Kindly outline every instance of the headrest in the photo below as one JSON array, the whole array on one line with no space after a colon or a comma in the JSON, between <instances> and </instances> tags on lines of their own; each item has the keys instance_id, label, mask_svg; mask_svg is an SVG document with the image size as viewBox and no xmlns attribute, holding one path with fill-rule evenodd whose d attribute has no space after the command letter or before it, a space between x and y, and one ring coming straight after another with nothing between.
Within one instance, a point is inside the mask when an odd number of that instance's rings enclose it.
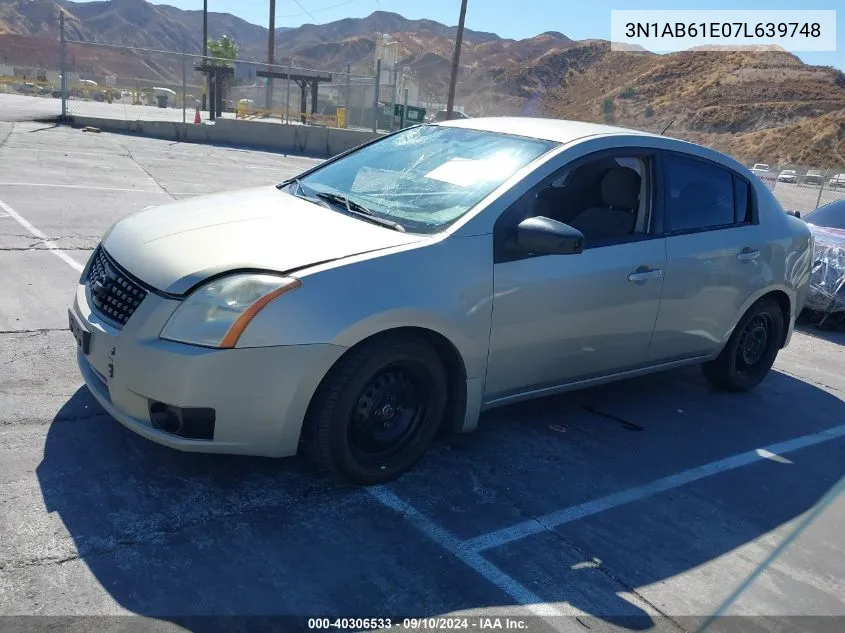
<instances>
[{"instance_id":1,"label":"headrest","mask_svg":"<svg viewBox=\"0 0 845 633\"><path fill-rule=\"evenodd\" d=\"M601 192L604 203L613 208L629 210L633 211L639 209L639 199L641 179L636 171L628 167L616 166L606 173L601 182Z\"/></svg>"}]
</instances>

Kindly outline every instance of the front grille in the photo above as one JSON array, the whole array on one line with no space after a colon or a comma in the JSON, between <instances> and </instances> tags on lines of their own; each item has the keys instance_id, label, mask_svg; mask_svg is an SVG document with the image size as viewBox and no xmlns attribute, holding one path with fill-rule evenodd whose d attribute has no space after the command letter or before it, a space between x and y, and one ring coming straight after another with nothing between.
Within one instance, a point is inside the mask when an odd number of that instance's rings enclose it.
<instances>
[{"instance_id":1,"label":"front grille","mask_svg":"<svg viewBox=\"0 0 845 633\"><path fill-rule=\"evenodd\" d=\"M121 325L125 325L136 309L147 295L148 291L143 284L120 268L101 246L97 246L87 274L86 284L89 288L94 305L100 314Z\"/></svg>"}]
</instances>

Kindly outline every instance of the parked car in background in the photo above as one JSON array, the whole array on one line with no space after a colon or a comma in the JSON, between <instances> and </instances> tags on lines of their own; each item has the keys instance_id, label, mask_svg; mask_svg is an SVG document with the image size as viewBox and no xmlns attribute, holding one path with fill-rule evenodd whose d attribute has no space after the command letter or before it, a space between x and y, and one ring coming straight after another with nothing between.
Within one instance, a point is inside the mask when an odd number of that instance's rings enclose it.
<instances>
[{"instance_id":1,"label":"parked car in background","mask_svg":"<svg viewBox=\"0 0 845 633\"><path fill-rule=\"evenodd\" d=\"M830 180L828 184L830 188L834 188L845 187L845 173L840 173L833 176Z\"/></svg>"},{"instance_id":2,"label":"parked car in background","mask_svg":"<svg viewBox=\"0 0 845 633\"><path fill-rule=\"evenodd\" d=\"M845 231L845 199L841 199L819 207L803 216L804 221L814 226Z\"/></svg>"},{"instance_id":3,"label":"parked car in background","mask_svg":"<svg viewBox=\"0 0 845 633\"><path fill-rule=\"evenodd\" d=\"M447 110L441 110L434 114L433 121L436 122L442 122L448 120L448 114ZM452 119L455 120L469 119L470 118L467 114L460 112L456 110L453 110L452 115Z\"/></svg>"},{"instance_id":4,"label":"parked car in background","mask_svg":"<svg viewBox=\"0 0 845 633\"><path fill-rule=\"evenodd\" d=\"M777 178L778 182L797 183L798 177L796 170L788 169L780 172Z\"/></svg>"},{"instance_id":5,"label":"parked car in background","mask_svg":"<svg viewBox=\"0 0 845 633\"><path fill-rule=\"evenodd\" d=\"M814 239L814 261L805 309L823 315L820 323L825 324L830 321L845 322L845 198L825 205L805 215L804 219L811 229Z\"/></svg>"},{"instance_id":6,"label":"parked car in background","mask_svg":"<svg viewBox=\"0 0 845 633\"><path fill-rule=\"evenodd\" d=\"M757 174L766 174L770 173L770 166L767 164L757 163L751 168L751 172Z\"/></svg>"},{"instance_id":7,"label":"parked car in background","mask_svg":"<svg viewBox=\"0 0 845 633\"><path fill-rule=\"evenodd\" d=\"M820 170L808 170L806 174L801 178L801 182L805 184L821 184L824 179L824 172Z\"/></svg>"},{"instance_id":8,"label":"parked car in background","mask_svg":"<svg viewBox=\"0 0 845 633\"><path fill-rule=\"evenodd\" d=\"M762 181L737 161L712 149L662 136L596 124L535 118L473 118L412 127L365 144L277 185L182 200L129 215L111 226L83 269L68 317L76 341L78 366L88 388L109 414L143 437L180 450L274 456L307 454L318 467L361 485L389 481L414 466L440 431L469 432L476 428L481 411L506 404L697 363L714 388L738 392L752 389L766 377L779 351L789 343L797 312L805 301L812 262L811 231L804 221L788 215Z\"/></svg>"}]
</instances>

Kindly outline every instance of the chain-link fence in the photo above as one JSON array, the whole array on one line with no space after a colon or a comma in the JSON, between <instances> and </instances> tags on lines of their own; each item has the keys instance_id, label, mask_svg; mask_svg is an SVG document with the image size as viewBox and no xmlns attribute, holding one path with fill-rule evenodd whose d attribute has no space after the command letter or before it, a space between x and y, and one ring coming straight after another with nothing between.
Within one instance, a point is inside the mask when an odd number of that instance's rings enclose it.
<instances>
[{"instance_id":1,"label":"chain-link fence","mask_svg":"<svg viewBox=\"0 0 845 633\"><path fill-rule=\"evenodd\" d=\"M167 121L191 123L227 118L369 130L391 128L381 115L385 104L376 100L376 80L374 76L301 67L295 64L283 65L217 58L192 54L71 41L66 41L65 63L67 70L67 114L120 120Z\"/></svg>"},{"instance_id":2,"label":"chain-link fence","mask_svg":"<svg viewBox=\"0 0 845 633\"><path fill-rule=\"evenodd\" d=\"M838 167L822 167L799 164L775 165L760 162L746 164L767 183L786 210L800 212L802 215L831 202L845 198L845 164Z\"/></svg>"}]
</instances>

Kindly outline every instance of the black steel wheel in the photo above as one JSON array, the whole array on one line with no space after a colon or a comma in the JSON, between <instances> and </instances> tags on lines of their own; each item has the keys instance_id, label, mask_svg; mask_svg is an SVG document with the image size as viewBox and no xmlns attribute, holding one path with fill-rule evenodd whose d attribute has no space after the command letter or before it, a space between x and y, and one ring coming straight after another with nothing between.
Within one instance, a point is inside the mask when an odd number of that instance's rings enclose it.
<instances>
[{"instance_id":1,"label":"black steel wheel","mask_svg":"<svg viewBox=\"0 0 845 633\"><path fill-rule=\"evenodd\" d=\"M746 391L752 389L764 379L772 367L784 337L784 315L778 303L772 299L763 298L752 306L742 318L719 356L714 360L703 364L702 368L705 376L714 387L730 391Z\"/></svg>"},{"instance_id":2,"label":"black steel wheel","mask_svg":"<svg viewBox=\"0 0 845 633\"><path fill-rule=\"evenodd\" d=\"M326 376L313 399L306 419L305 440L309 455L320 469L332 472L353 483L363 485L377 484L394 479L413 467L429 447L440 425L447 400L447 383L445 367L436 352L421 338L402 336L386 336L349 351Z\"/></svg>"}]
</instances>

